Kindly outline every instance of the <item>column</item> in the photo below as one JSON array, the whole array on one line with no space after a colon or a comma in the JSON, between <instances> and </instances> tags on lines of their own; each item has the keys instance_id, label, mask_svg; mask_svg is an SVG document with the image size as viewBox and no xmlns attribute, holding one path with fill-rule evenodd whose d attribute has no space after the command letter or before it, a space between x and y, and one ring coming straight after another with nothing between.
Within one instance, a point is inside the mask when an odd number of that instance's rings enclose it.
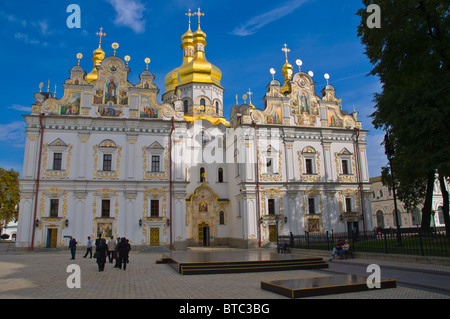
<instances>
[{"instance_id":1,"label":"column","mask_svg":"<svg viewBox=\"0 0 450 319\"><path fill-rule=\"evenodd\" d=\"M126 157L126 178L127 180L131 180L135 179L135 163L136 159L135 148L135 144L137 141L138 137L137 133L131 132L127 132Z\"/></svg>"}]
</instances>

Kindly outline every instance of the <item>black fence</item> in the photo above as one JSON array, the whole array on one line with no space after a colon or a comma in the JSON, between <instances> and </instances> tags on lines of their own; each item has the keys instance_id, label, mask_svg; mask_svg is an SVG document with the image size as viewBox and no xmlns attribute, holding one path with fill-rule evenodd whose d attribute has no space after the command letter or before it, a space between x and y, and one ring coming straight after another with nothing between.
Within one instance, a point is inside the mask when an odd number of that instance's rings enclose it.
<instances>
[{"instance_id":1,"label":"black fence","mask_svg":"<svg viewBox=\"0 0 450 319\"><path fill-rule=\"evenodd\" d=\"M450 238L446 237L445 228L438 228L426 233L422 232L420 228L403 228L398 235L397 229L389 229L367 232L360 232L351 234L347 233L334 233L333 231L322 234L312 233L307 232L303 235L279 236L278 240L280 244L286 241L290 248L296 248L318 250L327 250L331 252L332 248L342 241L349 240L351 246L354 252L380 253L389 254L399 254L429 256L435 256L450 257Z\"/></svg>"}]
</instances>

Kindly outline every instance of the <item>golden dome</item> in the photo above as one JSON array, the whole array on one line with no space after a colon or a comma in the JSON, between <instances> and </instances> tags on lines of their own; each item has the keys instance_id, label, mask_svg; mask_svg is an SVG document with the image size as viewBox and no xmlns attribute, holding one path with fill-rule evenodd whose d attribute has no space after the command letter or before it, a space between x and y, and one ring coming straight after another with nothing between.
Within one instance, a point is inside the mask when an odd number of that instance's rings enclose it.
<instances>
[{"instance_id":1,"label":"golden dome","mask_svg":"<svg viewBox=\"0 0 450 319\"><path fill-rule=\"evenodd\" d=\"M293 68L291 64L288 61L287 53L291 51L288 49L286 44L285 44L283 49L281 50L285 52L285 56L286 60L285 63L282 68L282 74L284 78L284 84L280 90L283 94L286 92L290 92L291 88L289 83L292 79L293 73Z\"/></svg>"},{"instance_id":2,"label":"golden dome","mask_svg":"<svg viewBox=\"0 0 450 319\"><path fill-rule=\"evenodd\" d=\"M101 48L101 38L107 34L103 33L103 28L100 28L100 32L95 33L99 36L100 36L99 47L95 50L93 52L93 56L92 60L94 63L93 69L90 73L85 76L85 80L89 83L97 79L98 77L98 72L97 67L100 66L105 57L105 53Z\"/></svg>"},{"instance_id":3,"label":"golden dome","mask_svg":"<svg viewBox=\"0 0 450 319\"><path fill-rule=\"evenodd\" d=\"M221 87L220 82L222 75L221 70L206 60L205 54L206 38L206 34L201 30L199 22L198 30L192 33L189 21L189 27L187 32L182 37L182 42L181 47L183 50L183 62L181 66L173 70L167 74L165 80L166 92L174 90L179 86L190 83L210 83L215 84Z\"/></svg>"}]
</instances>

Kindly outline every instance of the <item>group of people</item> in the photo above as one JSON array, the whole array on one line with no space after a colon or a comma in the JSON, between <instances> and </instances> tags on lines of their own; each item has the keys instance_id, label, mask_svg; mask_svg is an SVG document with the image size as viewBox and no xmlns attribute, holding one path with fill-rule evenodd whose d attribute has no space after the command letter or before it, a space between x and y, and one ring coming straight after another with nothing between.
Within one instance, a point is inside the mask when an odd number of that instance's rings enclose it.
<instances>
[{"instance_id":1,"label":"group of people","mask_svg":"<svg viewBox=\"0 0 450 319\"><path fill-rule=\"evenodd\" d=\"M341 257L342 259L342 255L347 252L350 248L350 244L348 240L345 240L345 242L341 241L334 247L333 248L331 255L332 258L328 261L332 261L335 257L336 255Z\"/></svg>"},{"instance_id":2,"label":"group of people","mask_svg":"<svg viewBox=\"0 0 450 319\"><path fill-rule=\"evenodd\" d=\"M108 262L112 264L115 259L115 264L114 268L126 270L126 267L129 262L129 253L131 249L131 246L128 240L124 237L120 238L118 237L116 242L112 236L107 242L104 237L103 239L101 233L95 241L95 251L93 254L94 243L90 236L88 237L87 244L86 254L82 257L85 258L90 254L90 258L95 258L98 265L99 272L104 271L105 266L108 257ZM75 238L70 237L69 245L69 249L71 252L71 259L75 259L75 255L77 242Z\"/></svg>"}]
</instances>

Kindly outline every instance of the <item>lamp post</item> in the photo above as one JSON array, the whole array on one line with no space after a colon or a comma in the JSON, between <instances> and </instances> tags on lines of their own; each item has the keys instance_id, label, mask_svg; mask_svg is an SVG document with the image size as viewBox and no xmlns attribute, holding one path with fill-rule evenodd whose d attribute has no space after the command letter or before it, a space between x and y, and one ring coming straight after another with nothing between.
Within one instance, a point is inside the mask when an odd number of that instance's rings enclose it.
<instances>
[{"instance_id":1,"label":"lamp post","mask_svg":"<svg viewBox=\"0 0 450 319\"><path fill-rule=\"evenodd\" d=\"M391 174L392 184L394 203L395 211L395 215L397 227L397 246L401 246L402 244L401 240L401 236L399 220L397 205L395 184L393 167L392 162L395 153L394 148L390 140L389 133L387 132L384 139L385 145L385 153L387 156L389 162Z\"/></svg>"}]
</instances>

